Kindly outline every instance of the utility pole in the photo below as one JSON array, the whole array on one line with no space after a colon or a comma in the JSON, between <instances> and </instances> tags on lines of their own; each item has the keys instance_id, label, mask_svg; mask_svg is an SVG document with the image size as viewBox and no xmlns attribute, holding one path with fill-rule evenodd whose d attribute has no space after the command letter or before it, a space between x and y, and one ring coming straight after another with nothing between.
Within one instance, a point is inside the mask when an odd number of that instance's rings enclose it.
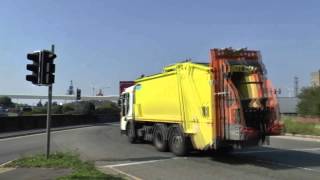
<instances>
[{"instance_id":1,"label":"utility pole","mask_svg":"<svg viewBox=\"0 0 320 180\"><path fill-rule=\"evenodd\" d=\"M297 97L299 92L299 80L297 76L295 76L294 79L294 96Z\"/></svg>"},{"instance_id":2,"label":"utility pole","mask_svg":"<svg viewBox=\"0 0 320 180\"><path fill-rule=\"evenodd\" d=\"M51 128L50 130L51 122L51 113L52 97L52 85L51 83L48 87L48 96L47 113L47 127L46 131L47 135L47 139L46 154L46 158L48 159L50 155L50 142ZM55 47L53 44L51 47L51 51L54 55Z\"/></svg>"}]
</instances>

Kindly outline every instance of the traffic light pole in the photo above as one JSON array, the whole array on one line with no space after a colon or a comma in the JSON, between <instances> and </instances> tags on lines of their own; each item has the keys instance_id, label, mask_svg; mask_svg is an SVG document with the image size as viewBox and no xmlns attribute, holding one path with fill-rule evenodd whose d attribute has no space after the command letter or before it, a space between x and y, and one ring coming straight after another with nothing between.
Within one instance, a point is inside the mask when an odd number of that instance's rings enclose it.
<instances>
[{"instance_id":1,"label":"traffic light pole","mask_svg":"<svg viewBox=\"0 0 320 180\"><path fill-rule=\"evenodd\" d=\"M46 131L47 135L47 142L46 153L46 157L48 160L50 153L50 137L51 129L50 131L51 121L51 112L52 96L52 85L49 85L48 88L48 96L47 113L47 127Z\"/></svg>"},{"instance_id":2,"label":"traffic light pole","mask_svg":"<svg viewBox=\"0 0 320 180\"><path fill-rule=\"evenodd\" d=\"M47 139L46 154L46 158L48 159L50 155L50 140L51 128L50 130L51 122L51 113L52 97L52 85L51 83L48 87L48 96L47 113L47 127L46 131L47 135ZM54 52L54 45L52 45L51 50L53 54Z\"/></svg>"}]
</instances>

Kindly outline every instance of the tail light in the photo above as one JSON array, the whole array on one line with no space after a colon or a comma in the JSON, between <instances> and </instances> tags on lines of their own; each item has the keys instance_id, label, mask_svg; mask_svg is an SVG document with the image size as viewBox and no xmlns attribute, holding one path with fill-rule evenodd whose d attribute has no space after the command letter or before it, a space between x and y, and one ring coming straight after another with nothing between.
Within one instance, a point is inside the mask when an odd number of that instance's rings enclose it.
<instances>
[{"instance_id":1,"label":"tail light","mask_svg":"<svg viewBox=\"0 0 320 180\"><path fill-rule=\"evenodd\" d=\"M280 135L282 132L284 128L284 124L282 123L278 120L277 120L273 122L269 129L269 134L272 135Z\"/></svg>"}]
</instances>

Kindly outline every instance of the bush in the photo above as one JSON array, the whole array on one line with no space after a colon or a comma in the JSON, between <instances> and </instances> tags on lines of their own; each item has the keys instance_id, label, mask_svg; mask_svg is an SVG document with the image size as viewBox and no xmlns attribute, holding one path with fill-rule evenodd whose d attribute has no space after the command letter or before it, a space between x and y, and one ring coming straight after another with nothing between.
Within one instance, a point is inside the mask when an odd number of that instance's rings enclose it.
<instances>
[{"instance_id":1,"label":"bush","mask_svg":"<svg viewBox=\"0 0 320 180\"><path fill-rule=\"evenodd\" d=\"M75 108L73 104L66 104L62 106L62 110L63 114L69 114L75 111Z\"/></svg>"},{"instance_id":2,"label":"bush","mask_svg":"<svg viewBox=\"0 0 320 180\"><path fill-rule=\"evenodd\" d=\"M93 113L95 109L95 105L93 103L85 101L81 101L79 102L71 103L63 105L62 110L63 113L66 114L85 114L83 115L91 114Z\"/></svg>"},{"instance_id":3,"label":"bush","mask_svg":"<svg viewBox=\"0 0 320 180\"><path fill-rule=\"evenodd\" d=\"M121 111L120 110L116 104L112 102L108 101L107 101L103 103L98 106L95 111L95 114L117 114Z\"/></svg>"},{"instance_id":4,"label":"bush","mask_svg":"<svg viewBox=\"0 0 320 180\"><path fill-rule=\"evenodd\" d=\"M53 106L52 107L52 114L63 114L62 108L64 108L60 105L55 105Z\"/></svg>"},{"instance_id":5,"label":"bush","mask_svg":"<svg viewBox=\"0 0 320 180\"><path fill-rule=\"evenodd\" d=\"M285 133L297 134L314 135L320 135L320 131L319 126L320 124L314 123L310 123L298 122L293 119L289 117L285 117L284 119L283 117L285 128L285 130L284 128Z\"/></svg>"},{"instance_id":6,"label":"bush","mask_svg":"<svg viewBox=\"0 0 320 180\"><path fill-rule=\"evenodd\" d=\"M47 112L47 108L45 107L34 107L32 110L32 114L46 114Z\"/></svg>"},{"instance_id":7,"label":"bush","mask_svg":"<svg viewBox=\"0 0 320 180\"><path fill-rule=\"evenodd\" d=\"M95 110L95 105L93 103L84 101L82 101L78 103L77 106L77 112L80 114L92 114Z\"/></svg>"},{"instance_id":8,"label":"bush","mask_svg":"<svg viewBox=\"0 0 320 180\"><path fill-rule=\"evenodd\" d=\"M43 107L34 107L32 110L32 114L46 114L47 112L47 107L45 106ZM54 114L62 114L63 112L63 107L59 105L53 105L51 108L51 113Z\"/></svg>"},{"instance_id":9,"label":"bush","mask_svg":"<svg viewBox=\"0 0 320 180\"><path fill-rule=\"evenodd\" d=\"M320 87L310 87L302 89L302 91L298 96L298 97L300 100L297 106L298 113L301 115L307 115L316 116L320 116Z\"/></svg>"}]
</instances>

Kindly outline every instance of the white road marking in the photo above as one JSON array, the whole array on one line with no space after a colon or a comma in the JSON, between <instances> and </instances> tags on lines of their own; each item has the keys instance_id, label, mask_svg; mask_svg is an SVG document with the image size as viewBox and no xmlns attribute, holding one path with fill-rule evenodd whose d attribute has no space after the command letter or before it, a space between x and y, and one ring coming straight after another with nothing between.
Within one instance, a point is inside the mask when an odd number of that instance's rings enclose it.
<instances>
[{"instance_id":1,"label":"white road marking","mask_svg":"<svg viewBox=\"0 0 320 180\"><path fill-rule=\"evenodd\" d=\"M15 137L6 138L0 139L0 142L8 141L11 140L20 139L28 137L31 137L38 136L46 134L46 132L43 132L34 134L27 135L23 135ZM90 128L95 127L94 124L93 126L77 127L71 129L59 130L50 130L52 131L51 134L56 134L62 132L72 131L84 128ZM119 126L119 123L104 123L104 124L112 126Z\"/></svg>"},{"instance_id":2,"label":"white road marking","mask_svg":"<svg viewBox=\"0 0 320 180\"><path fill-rule=\"evenodd\" d=\"M115 167L119 167L135 165L139 165L141 164L154 163L168 160L177 159L181 159L177 157L173 157L173 158L160 159L156 160L140 161L131 162L127 163L115 164L111 165L99 166L102 168L110 168L112 170L129 177L135 180L142 180L142 179L133 175L120 170ZM182 159L186 159L185 157Z\"/></svg>"},{"instance_id":3,"label":"white road marking","mask_svg":"<svg viewBox=\"0 0 320 180\"><path fill-rule=\"evenodd\" d=\"M12 162L14 160L9 160L11 161L8 161L4 163L0 164L0 174L10 171L14 170L15 169L17 168L8 167L10 168L5 168L4 166Z\"/></svg>"},{"instance_id":4,"label":"white road marking","mask_svg":"<svg viewBox=\"0 0 320 180\"><path fill-rule=\"evenodd\" d=\"M11 160L6 162L5 162L1 164L0 163L0 168L3 167L8 164L12 162L13 161L15 160Z\"/></svg>"},{"instance_id":5,"label":"white road marking","mask_svg":"<svg viewBox=\"0 0 320 180\"><path fill-rule=\"evenodd\" d=\"M309 148L305 149L301 148L302 149L296 148L298 149L283 149L267 150L258 150L252 151L236 152L231 153L234 154L243 154L258 153L263 153L278 152L293 151L320 151L320 148Z\"/></svg>"},{"instance_id":6,"label":"white road marking","mask_svg":"<svg viewBox=\"0 0 320 180\"><path fill-rule=\"evenodd\" d=\"M133 175L120 170L112 167L107 167L110 168L112 170L124 175L129 177L135 180L142 180L142 179Z\"/></svg>"},{"instance_id":7,"label":"white road marking","mask_svg":"<svg viewBox=\"0 0 320 180\"><path fill-rule=\"evenodd\" d=\"M174 157L172 158L160 159L156 160L140 161L131 162L127 163L116 164L103 166L102 167L112 168L117 167L128 166L133 165L137 165L150 163L154 163L162 161L170 160L174 159L178 159L178 157Z\"/></svg>"}]
</instances>

